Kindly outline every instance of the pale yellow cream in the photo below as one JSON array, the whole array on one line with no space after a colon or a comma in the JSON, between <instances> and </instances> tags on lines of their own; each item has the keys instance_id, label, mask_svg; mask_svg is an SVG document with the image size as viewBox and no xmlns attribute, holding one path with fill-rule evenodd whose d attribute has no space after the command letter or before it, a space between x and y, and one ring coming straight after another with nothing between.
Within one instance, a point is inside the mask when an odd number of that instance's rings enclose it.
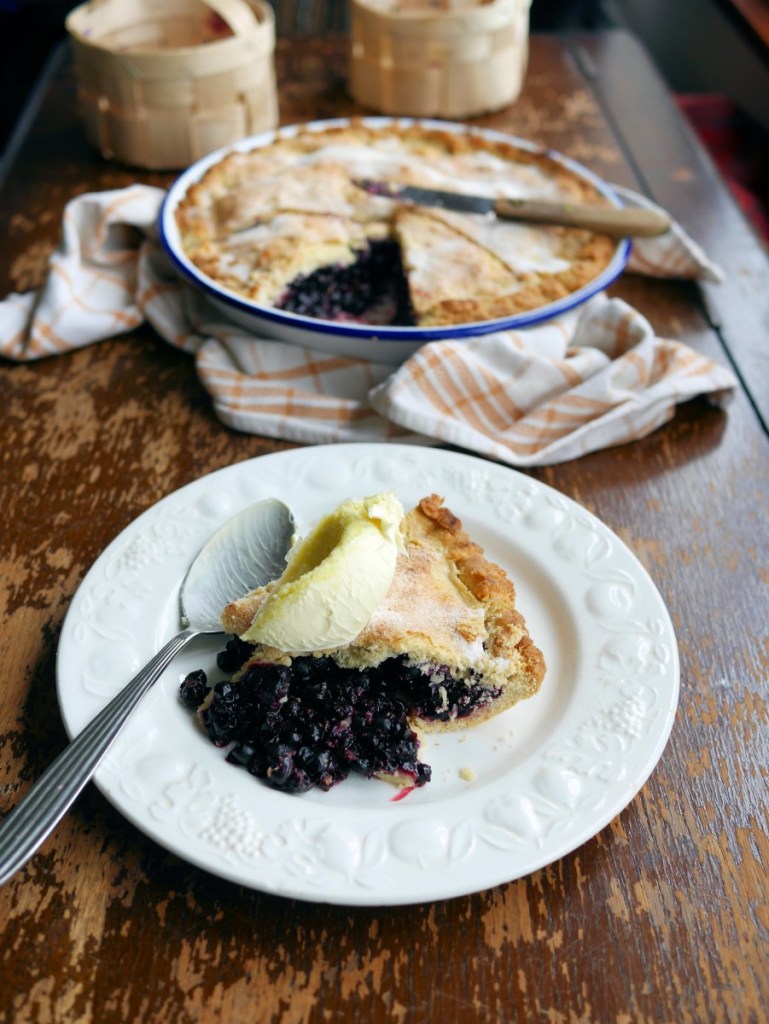
<instances>
[{"instance_id":1,"label":"pale yellow cream","mask_svg":"<svg viewBox=\"0 0 769 1024\"><path fill-rule=\"evenodd\" d=\"M359 500L348 500L320 520L306 537L295 544L289 553L286 569L280 578L268 587L268 595L242 639L261 644L292 654L329 649L351 642L360 633L384 598L393 579L398 554L402 547L400 528L404 510L393 493L387 492Z\"/></svg>"}]
</instances>

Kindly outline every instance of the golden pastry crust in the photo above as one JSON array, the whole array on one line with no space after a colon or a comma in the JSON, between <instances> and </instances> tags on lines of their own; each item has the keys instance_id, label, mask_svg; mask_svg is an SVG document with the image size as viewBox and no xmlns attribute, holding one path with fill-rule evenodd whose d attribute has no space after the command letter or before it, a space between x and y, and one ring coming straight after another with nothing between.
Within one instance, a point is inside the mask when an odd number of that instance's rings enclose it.
<instances>
[{"instance_id":1,"label":"golden pastry crust","mask_svg":"<svg viewBox=\"0 0 769 1024\"><path fill-rule=\"evenodd\" d=\"M405 551L399 556L393 581L385 600L353 642L331 650L312 652L316 657L329 657L344 668L363 668L378 665L389 658L404 657L411 665L431 664L449 667L453 678L499 691L499 695L467 716L445 721L415 716L413 726L424 732L462 729L491 717L539 691L546 670L543 655L531 639L524 619L516 607L515 587L503 569L486 558L482 548L470 539L461 523L436 494L424 498L404 518L402 526ZM240 636L246 631L270 590L268 585L225 607L221 618L226 631ZM257 646L246 665L267 661L290 664L291 657L273 648Z\"/></svg>"},{"instance_id":2,"label":"golden pastry crust","mask_svg":"<svg viewBox=\"0 0 769 1024\"><path fill-rule=\"evenodd\" d=\"M544 656L532 641L524 618L517 609L514 584L501 567L487 559L481 546L471 540L457 517L443 505L443 499L434 494L421 500L414 511L413 534L438 547L456 568L460 580L483 609L485 631L484 654L475 665L483 684L501 687L503 693L495 700L467 718L447 722L419 719L416 724L424 731L450 731L483 721L498 714L539 691L546 671Z\"/></svg>"},{"instance_id":3,"label":"golden pastry crust","mask_svg":"<svg viewBox=\"0 0 769 1024\"><path fill-rule=\"evenodd\" d=\"M548 275L514 268L506 262L504 247L487 248L482 238L472 238L456 214L449 221L445 213L428 209L404 207L395 215L394 224L410 286L411 301L420 325L441 326L497 319L530 311L566 297L597 276L605 268L612 251L607 238L584 231L555 227L537 228L537 233L550 238L553 247L566 266ZM434 254L435 272L421 275L418 268L425 266L427 253ZM438 265L438 254L450 251L454 254L451 266Z\"/></svg>"},{"instance_id":4,"label":"golden pastry crust","mask_svg":"<svg viewBox=\"0 0 769 1024\"><path fill-rule=\"evenodd\" d=\"M347 125L320 131L305 129L262 148L226 156L188 189L175 211L183 250L202 273L231 291L264 305L278 305L292 281L327 266L350 266L372 241L395 237L400 245L417 322L425 327L476 322L528 311L570 294L592 281L611 262L616 244L606 236L569 228L528 227L479 217L416 208L365 192L354 184L354 178L371 177L417 185L481 191L490 195L530 195L567 202L607 203L592 184L548 156L470 132L458 133L415 125L372 128L355 119Z\"/></svg>"}]
</instances>

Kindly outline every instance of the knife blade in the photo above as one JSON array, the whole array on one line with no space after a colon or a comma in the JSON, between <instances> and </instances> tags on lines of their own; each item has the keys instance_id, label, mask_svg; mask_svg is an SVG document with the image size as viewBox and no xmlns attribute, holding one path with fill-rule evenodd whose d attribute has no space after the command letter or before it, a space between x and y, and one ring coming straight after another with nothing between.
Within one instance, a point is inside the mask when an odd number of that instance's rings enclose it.
<instances>
[{"instance_id":1,"label":"knife blade","mask_svg":"<svg viewBox=\"0 0 769 1024\"><path fill-rule=\"evenodd\" d=\"M662 234L670 228L670 217L654 210L586 204L563 203L529 199L487 197L368 179L360 179L353 182L368 193L399 201L437 207L461 213L492 215L509 220L580 228L619 237L650 237Z\"/></svg>"}]
</instances>

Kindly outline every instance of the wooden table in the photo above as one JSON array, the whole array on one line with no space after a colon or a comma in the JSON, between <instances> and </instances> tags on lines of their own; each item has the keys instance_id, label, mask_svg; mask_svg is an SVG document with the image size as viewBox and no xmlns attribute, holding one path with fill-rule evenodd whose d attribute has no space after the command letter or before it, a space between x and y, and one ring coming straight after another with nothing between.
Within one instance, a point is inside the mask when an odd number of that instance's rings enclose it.
<instances>
[{"instance_id":1,"label":"wooden table","mask_svg":"<svg viewBox=\"0 0 769 1024\"><path fill-rule=\"evenodd\" d=\"M767 809L769 629L767 622L769 471L768 261L638 45L622 32L582 37L534 37L525 91L517 105L478 122L553 145L615 182L639 188L672 211L729 274L726 285L705 287L627 277L612 290L638 306L661 334L678 338L737 371L743 383L726 412L698 399L680 408L673 422L642 441L530 474L579 501L623 537L659 586L676 626L682 663L681 701L671 740L652 778L615 821L575 852L530 877L464 898L396 909L358 909L303 903L244 889L193 868L138 832L91 786L40 852L1 892L0 1020L10 1022L319 1022L524 1021L613 1024L763 1021L767 1004L769 823ZM68 355L28 365L1 364L3 509L2 650L0 808L9 810L66 742L55 696L55 650L63 616L85 572L111 539L162 496L208 472L288 445L232 432L217 421L190 359L145 330ZM55 64L11 156L2 195L1 293L37 285L57 234L63 205L75 193L127 185L138 174L104 162L85 147L77 117L67 60ZM278 56L282 118L287 122L355 112L343 86L344 42L331 39L281 45ZM169 175L141 174L142 181L166 185Z\"/></svg>"}]
</instances>

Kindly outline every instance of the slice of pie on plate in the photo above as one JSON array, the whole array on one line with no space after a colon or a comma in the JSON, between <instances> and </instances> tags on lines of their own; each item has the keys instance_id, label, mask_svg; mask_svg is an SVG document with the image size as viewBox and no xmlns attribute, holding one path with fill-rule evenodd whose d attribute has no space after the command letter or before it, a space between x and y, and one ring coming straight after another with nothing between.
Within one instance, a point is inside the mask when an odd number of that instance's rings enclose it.
<instances>
[{"instance_id":1,"label":"slice of pie on plate","mask_svg":"<svg viewBox=\"0 0 769 1024\"><path fill-rule=\"evenodd\" d=\"M193 673L181 686L182 701L195 709L210 738L219 745L233 744L227 757L275 787L294 793L316 785L326 790L353 771L404 786L421 786L430 779L430 767L419 757L423 734L467 728L498 714L539 691L545 672L545 662L516 606L515 586L502 568L487 559L482 548L471 540L457 517L434 494L422 499L400 522L400 540L388 586L362 626L349 641L322 649L285 651L253 640L255 627L276 592L276 583L259 589L226 607L222 615L223 628L234 636L218 665L233 676L210 689L200 673ZM347 594L341 581L339 595Z\"/></svg>"}]
</instances>

